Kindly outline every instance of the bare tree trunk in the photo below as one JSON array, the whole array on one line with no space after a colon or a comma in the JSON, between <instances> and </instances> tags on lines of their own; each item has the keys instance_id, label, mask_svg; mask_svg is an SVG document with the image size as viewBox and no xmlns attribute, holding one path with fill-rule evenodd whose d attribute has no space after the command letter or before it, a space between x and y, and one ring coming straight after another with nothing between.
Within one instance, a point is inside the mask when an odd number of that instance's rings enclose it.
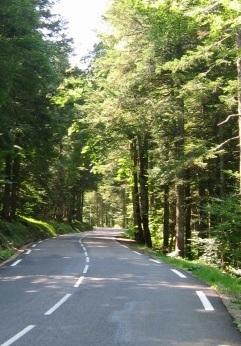
<instances>
[{"instance_id":1,"label":"bare tree trunk","mask_svg":"<svg viewBox=\"0 0 241 346\"><path fill-rule=\"evenodd\" d=\"M199 196L199 213L198 232L198 236L203 239L204 238L206 238L208 234L208 227L206 214L204 210L204 208L206 204L206 192L205 188L206 186L205 181L203 181L202 177L201 177L198 188Z\"/></svg>"},{"instance_id":2,"label":"bare tree trunk","mask_svg":"<svg viewBox=\"0 0 241 346\"><path fill-rule=\"evenodd\" d=\"M141 215L143 229L145 242L146 246L151 247L152 247L152 243L150 231L149 226L149 206L148 171L148 141L147 134L144 134L143 138L142 139L139 135L138 138L139 160L139 175L140 193Z\"/></svg>"},{"instance_id":3,"label":"bare tree trunk","mask_svg":"<svg viewBox=\"0 0 241 346\"><path fill-rule=\"evenodd\" d=\"M176 180L176 238L175 251L177 255L183 257L185 253L185 222L184 223L185 215L185 195L184 170L181 166L177 169ZM184 112L181 108L178 114L177 125L177 129L176 152L176 158L181 162L180 166L182 165L182 161L184 158Z\"/></svg>"},{"instance_id":4,"label":"bare tree trunk","mask_svg":"<svg viewBox=\"0 0 241 346\"><path fill-rule=\"evenodd\" d=\"M11 204L11 214L10 218L13 219L16 217L16 213L18 202L18 194L20 182L20 176L19 178L20 170L20 160L17 154L13 161L12 168L12 174L13 180L12 185Z\"/></svg>"},{"instance_id":5,"label":"bare tree trunk","mask_svg":"<svg viewBox=\"0 0 241 346\"><path fill-rule=\"evenodd\" d=\"M172 201L172 203L170 203L170 219L169 230L170 234L169 241L169 252L173 251L174 247L175 234L176 224L176 201Z\"/></svg>"},{"instance_id":6,"label":"bare tree trunk","mask_svg":"<svg viewBox=\"0 0 241 346\"><path fill-rule=\"evenodd\" d=\"M184 255L184 240L185 242L184 233L184 227L185 223L184 220L184 211L185 193L185 189L182 182L180 181L176 185L176 238L175 251L179 256L183 257ZM182 178L179 174L178 179L181 180Z\"/></svg>"},{"instance_id":7,"label":"bare tree trunk","mask_svg":"<svg viewBox=\"0 0 241 346\"><path fill-rule=\"evenodd\" d=\"M71 223L73 222L75 210L76 199L76 195L74 187L72 188L71 189L69 199L68 217L68 222Z\"/></svg>"},{"instance_id":8,"label":"bare tree trunk","mask_svg":"<svg viewBox=\"0 0 241 346\"><path fill-rule=\"evenodd\" d=\"M144 237L141 220L140 201L139 191L138 180L138 158L137 147L137 143L136 139L133 139L130 145L130 148L133 165L132 171L133 177L132 198L133 209L133 213L134 225L136 229L135 236L135 240L141 243L145 243Z\"/></svg>"},{"instance_id":9,"label":"bare tree trunk","mask_svg":"<svg viewBox=\"0 0 241 346\"><path fill-rule=\"evenodd\" d=\"M126 191L125 187L123 187L121 193L122 191L122 228L124 228L125 230L126 226L126 210L127 212L126 203Z\"/></svg>"},{"instance_id":10,"label":"bare tree trunk","mask_svg":"<svg viewBox=\"0 0 241 346\"><path fill-rule=\"evenodd\" d=\"M10 217L11 211L11 190L12 180L11 182L12 176L12 156L9 154L7 154L5 158L5 171L4 169L5 181L4 190L3 194L2 207L1 215L3 219L8 220L10 220L11 216Z\"/></svg>"},{"instance_id":11,"label":"bare tree trunk","mask_svg":"<svg viewBox=\"0 0 241 346\"><path fill-rule=\"evenodd\" d=\"M80 189L77 193L76 210L76 218L79 222L83 222L83 214L84 198L84 192L81 190Z\"/></svg>"},{"instance_id":12,"label":"bare tree trunk","mask_svg":"<svg viewBox=\"0 0 241 346\"><path fill-rule=\"evenodd\" d=\"M83 220L83 215L84 207L85 195L84 191L81 191L81 199L80 214L80 220L79 220L82 224Z\"/></svg>"},{"instance_id":13,"label":"bare tree trunk","mask_svg":"<svg viewBox=\"0 0 241 346\"><path fill-rule=\"evenodd\" d=\"M241 46L241 27L239 27L237 33L237 46L239 54L237 61L237 65L238 83L238 118L239 136L239 152L240 156L239 161L240 159L239 165L240 173L239 171L240 185L240 196L241 194L241 52L240 54Z\"/></svg>"},{"instance_id":14,"label":"bare tree trunk","mask_svg":"<svg viewBox=\"0 0 241 346\"><path fill-rule=\"evenodd\" d=\"M192 204L192 200L189 178L189 172L187 172L186 181L185 193L186 203L185 222L185 238L186 254L185 252L186 257L191 258L191 238L192 232L191 228Z\"/></svg>"},{"instance_id":15,"label":"bare tree trunk","mask_svg":"<svg viewBox=\"0 0 241 346\"><path fill-rule=\"evenodd\" d=\"M164 207L163 226L163 253L168 252L169 242L170 231L169 222L170 214L169 195L169 187L170 186L166 185L164 187Z\"/></svg>"}]
</instances>

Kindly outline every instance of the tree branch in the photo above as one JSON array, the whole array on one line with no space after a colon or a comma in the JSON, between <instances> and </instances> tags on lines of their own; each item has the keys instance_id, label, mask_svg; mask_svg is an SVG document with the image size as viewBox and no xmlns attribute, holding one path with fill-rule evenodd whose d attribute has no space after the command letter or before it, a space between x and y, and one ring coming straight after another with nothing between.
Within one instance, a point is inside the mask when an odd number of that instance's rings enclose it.
<instances>
[{"instance_id":1,"label":"tree branch","mask_svg":"<svg viewBox=\"0 0 241 346\"><path fill-rule=\"evenodd\" d=\"M218 126L220 126L228 122L231 118L236 117L240 114L232 114L228 116L225 120L218 124Z\"/></svg>"},{"instance_id":2,"label":"tree branch","mask_svg":"<svg viewBox=\"0 0 241 346\"><path fill-rule=\"evenodd\" d=\"M218 145L218 146L214 148L215 151L219 150L219 149L228 143L233 140L239 139L239 136L235 136L237 137L233 137L228 139L222 143Z\"/></svg>"}]
</instances>

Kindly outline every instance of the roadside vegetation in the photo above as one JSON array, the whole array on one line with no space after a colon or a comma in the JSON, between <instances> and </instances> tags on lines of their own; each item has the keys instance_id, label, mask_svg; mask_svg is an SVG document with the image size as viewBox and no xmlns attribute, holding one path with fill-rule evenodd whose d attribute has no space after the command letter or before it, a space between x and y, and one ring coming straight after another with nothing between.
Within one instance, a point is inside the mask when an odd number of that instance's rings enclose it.
<instances>
[{"instance_id":1,"label":"roadside vegetation","mask_svg":"<svg viewBox=\"0 0 241 346\"><path fill-rule=\"evenodd\" d=\"M79 155L86 140L82 135L70 130L75 118L79 117L74 105L82 102L81 97L76 98L73 94L66 102L61 100L62 84L68 76L68 88L72 88L71 79L77 72L70 69L68 58L71 51L71 40L65 35L63 22L59 17L51 14L52 0L35 0L14 1L3 0L0 4L0 73L1 77L0 86L0 120L1 124L0 137L0 261L9 257L18 249L27 243L40 239L78 230L90 228L83 221L83 209L84 191L95 187L97 178L90 171L90 159ZM76 88L81 85L74 84Z\"/></svg>"}]
</instances>

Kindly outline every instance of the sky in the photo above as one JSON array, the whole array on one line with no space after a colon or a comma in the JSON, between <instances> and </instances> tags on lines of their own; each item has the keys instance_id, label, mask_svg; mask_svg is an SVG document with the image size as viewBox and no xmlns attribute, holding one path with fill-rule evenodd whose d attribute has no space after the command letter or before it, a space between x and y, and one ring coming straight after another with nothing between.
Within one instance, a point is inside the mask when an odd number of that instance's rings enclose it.
<instances>
[{"instance_id":1,"label":"sky","mask_svg":"<svg viewBox=\"0 0 241 346\"><path fill-rule=\"evenodd\" d=\"M54 7L53 12L61 15L68 23L68 32L67 30L68 35L74 39L74 47L76 56L71 58L71 63L75 65L79 62L80 58L86 55L90 51L92 50L94 44L98 41L96 33L104 29L104 25L102 20L102 16L108 7L110 0L59 0L57 4Z\"/></svg>"}]
</instances>

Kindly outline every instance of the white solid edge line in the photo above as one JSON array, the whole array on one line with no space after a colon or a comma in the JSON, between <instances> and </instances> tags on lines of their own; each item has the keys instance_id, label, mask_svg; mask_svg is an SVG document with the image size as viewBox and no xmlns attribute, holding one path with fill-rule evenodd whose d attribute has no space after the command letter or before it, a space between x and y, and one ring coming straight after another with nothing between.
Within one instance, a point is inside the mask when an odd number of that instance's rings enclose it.
<instances>
[{"instance_id":1,"label":"white solid edge line","mask_svg":"<svg viewBox=\"0 0 241 346\"><path fill-rule=\"evenodd\" d=\"M76 288L78 288L80 286L84 279L84 276L81 276L77 281L75 285L73 286Z\"/></svg>"},{"instance_id":2,"label":"white solid edge line","mask_svg":"<svg viewBox=\"0 0 241 346\"><path fill-rule=\"evenodd\" d=\"M85 265L83 272L83 274L86 274L88 272L89 266L90 265Z\"/></svg>"},{"instance_id":3,"label":"white solid edge line","mask_svg":"<svg viewBox=\"0 0 241 346\"><path fill-rule=\"evenodd\" d=\"M89 257L86 257L86 262L89 263L90 261Z\"/></svg>"},{"instance_id":4,"label":"white solid edge line","mask_svg":"<svg viewBox=\"0 0 241 346\"><path fill-rule=\"evenodd\" d=\"M58 301L54 306L47 311L44 315L50 315L54 312L64 303L69 299L72 294L66 294L63 298Z\"/></svg>"},{"instance_id":5,"label":"white solid edge line","mask_svg":"<svg viewBox=\"0 0 241 346\"><path fill-rule=\"evenodd\" d=\"M18 264L23 260L21 259L16 261L12 264L11 265L12 267L16 266Z\"/></svg>"},{"instance_id":6,"label":"white solid edge line","mask_svg":"<svg viewBox=\"0 0 241 346\"><path fill-rule=\"evenodd\" d=\"M32 251L33 250L28 249L25 254L29 255Z\"/></svg>"},{"instance_id":7,"label":"white solid edge line","mask_svg":"<svg viewBox=\"0 0 241 346\"><path fill-rule=\"evenodd\" d=\"M196 291L196 293L198 296L203 305L204 309L207 311L214 311L214 308L206 296L203 291Z\"/></svg>"},{"instance_id":8,"label":"white solid edge line","mask_svg":"<svg viewBox=\"0 0 241 346\"><path fill-rule=\"evenodd\" d=\"M173 269L170 270L177 275L182 278L187 278L184 274L177 270Z\"/></svg>"},{"instance_id":9,"label":"white solid edge line","mask_svg":"<svg viewBox=\"0 0 241 346\"><path fill-rule=\"evenodd\" d=\"M149 259L149 261L159 264L161 263L157 260L151 259Z\"/></svg>"},{"instance_id":10,"label":"white solid edge line","mask_svg":"<svg viewBox=\"0 0 241 346\"><path fill-rule=\"evenodd\" d=\"M134 253L141 256L142 254L136 251L133 251Z\"/></svg>"},{"instance_id":11,"label":"white solid edge line","mask_svg":"<svg viewBox=\"0 0 241 346\"><path fill-rule=\"evenodd\" d=\"M7 341L0 345L1 346L8 346L12 344L23 336L37 326L33 325L29 325L29 326L25 328L14 336Z\"/></svg>"}]
</instances>

